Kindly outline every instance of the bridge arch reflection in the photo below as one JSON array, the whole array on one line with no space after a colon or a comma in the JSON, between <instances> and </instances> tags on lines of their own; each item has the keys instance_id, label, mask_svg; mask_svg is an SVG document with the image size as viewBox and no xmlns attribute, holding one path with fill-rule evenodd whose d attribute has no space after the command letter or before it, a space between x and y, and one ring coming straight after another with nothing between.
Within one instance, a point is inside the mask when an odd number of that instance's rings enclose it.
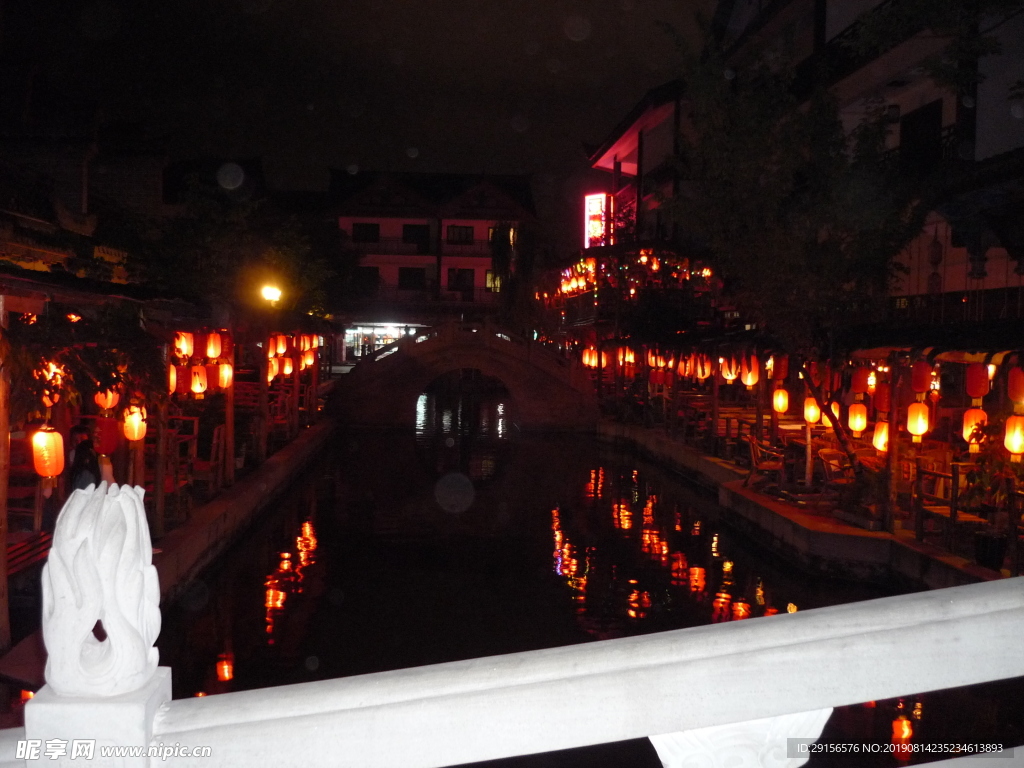
<instances>
[{"instance_id":1,"label":"bridge arch reflection","mask_svg":"<svg viewBox=\"0 0 1024 768\"><path fill-rule=\"evenodd\" d=\"M474 368L463 368L448 372L434 379L417 398L415 409L415 435L418 455L423 466L437 476L455 472L466 476L475 483L485 483L497 479L502 465L512 449L514 437L518 433L516 404L508 389L500 379L485 374Z\"/></svg>"}]
</instances>

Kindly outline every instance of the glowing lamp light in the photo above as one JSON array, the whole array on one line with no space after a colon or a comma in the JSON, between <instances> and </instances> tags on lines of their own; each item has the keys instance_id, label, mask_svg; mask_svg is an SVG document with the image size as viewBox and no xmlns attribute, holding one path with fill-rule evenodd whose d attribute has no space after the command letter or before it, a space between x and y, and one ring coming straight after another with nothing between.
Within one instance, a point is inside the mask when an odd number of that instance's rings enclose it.
<instances>
[{"instance_id":1,"label":"glowing lamp light","mask_svg":"<svg viewBox=\"0 0 1024 768\"><path fill-rule=\"evenodd\" d=\"M287 335L281 334L276 335L276 351L278 356L282 356L286 354L288 350L289 338Z\"/></svg>"},{"instance_id":2,"label":"glowing lamp light","mask_svg":"<svg viewBox=\"0 0 1024 768\"><path fill-rule=\"evenodd\" d=\"M178 357L186 359L193 355L194 347L194 338L192 333L184 332L175 332L174 345L175 353Z\"/></svg>"},{"instance_id":3,"label":"glowing lamp light","mask_svg":"<svg viewBox=\"0 0 1024 768\"><path fill-rule=\"evenodd\" d=\"M94 396L94 401L98 407L104 410L109 410L115 408L119 402L120 396L118 392L109 389L97 392Z\"/></svg>"},{"instance_id":4,"label":"glowing lamp light","mask_svg":"<svg viewBox=\"0 0 1024 768\"><path fill-rule=\"evenodd\" d=\"M876 423L872 441L873 447L879 452L886 452L888 447L889 423L880 421Z\"/></svg>"},{"instance_id":5,"label":"glowing lamp light","mask_svg":"<svg viewBox=\"0 0 1024 768\"><path fill-rule=\"evenodd\" d=\"M841 417L841 407L838 401L833 400L830 404L830 408L836 420L839 421Z\"/></svg>"},{"instance_id":6,"label":"glowing lamp light","mask_svg":"<svg viewBox=\"0 0 1024 768\"><path fill-rule=\"evenodd\" d=\"M980 428L987 424L987 414L983 409L977 408L972 408L965 411L964 415L962 433L963 438L969 445L969 449L970 453L979 453L981 436ZM979 431L975 433L977 427Z\"/></svg>"},{"instance_id":7,"label":"glowing lamp light","mask_svg":"<svg viewBox=\"0 0 1024 768\"><path fill-rule=\"evenodd\" d=\"M147 433L146 408L134 405L124 410L124 423L123 427L125 438L130 441L138 441L144 439Z\"/></svg>"},{"instance_id":8,"label":"glowing lamp light","mask_svg":"<svg viewBox=\"0 0 1024 768\"><path fill-rule=\"evenodd\" d=\"M168 386L169 394L174 394L177 388L177 367L173 364L168 367Z\"/></svg>"},{"instance_id":9,"label":"glowing lamp light","mask_svg":"<svg viewBox=\"0 0 1024 768\"><path fill-rule=\"evenodd\" d=\"M748 358L744 356L741 366L741 381L748 389L752 389L759 381L759 363L758 359L754 354Z\"/></svg>"},{"instance_id":10,"label":"glowing lamp light","mask_svg":"<svg viewBox=\"0 0 1024 768\"><path fill-rule=\"evenodd\" d=\"M222 340L221 335L217 332L210 332L207 337L206 356L209 358L220 358L222 351Z\"/></svg>"},{"instance_id":11,"label":"glowing lamp light","mask_svg":"<svg viewBox=\"0 0 1024 768\"><path fill-rule=\"evenodd\" d=\"M733 603L732 608L732 616L733 620L741 620L751 618L751 608L748 602L742 599L741 599Z\"/></svg>"},{"instance_id":12,"label":"glowing lamp light","mask_svg":"<svg viewBox=\"0 0 1024 768\"><path fill-rule=\"evenodd\" d=\"M310 349L303 353L303 362L307 367L314 366L316 358L314 349Z\"/></svg>"},{"instance_id":13,"label":"glowing lamp light","mask_svg":"<svg viewBox=\"0 0 1024 768\"><path fill-rule=\"evenodd\" d=\"M233 680L233 665L234 661L233 654L226 653L218 655L218 660L216 665L217 679L222 682L227 682Z\"/></svg>"},{"instance_id":14,"label":"glowing lamp light","mask_svg":"<svg viewBox=\"0 0 1024 768\"><path fill-rule=\"evenodd\" d=\"M859 438L867 427L867 407L862 403L855 403L850 406L848 414L848 426L854 437Z\"/></svg>"},{"instance_id":15,"label":"glowing lamp light","mask_svg":"<svg viewBox=\"0 0 1024 768\"><path fill-rule=\"evenodd\" d=\"M284 376L288 376L292 375L294 368L294 360L290 357L281 358L281 372Z\"/></svg>"},{"instance_id":16,"label":"glowing lamp light","mask_svg":"<svg viewBox=\"0 0 1024 768\"><path fill-rule=\"evenodd\" d=\"M226 389L232 385L233 381L233 366L229 363L221 363L218 367L218 386L222 389Z\"/></svg>"},{"instance_id":17,"label":"glowing lamp light","mask_svg":"<svg viewBox=\"0 0 1024 768\"><path fill-rule=\"evenodd\" d=\"M319 334L313 334L310 338L310 346L312 349L316 349L320 346L319 341Z\"/></svg>"},{"instance_id":18,"label":"glowing lamp light","mask_svg":"<svg viewBox=\"0 0 1024 768\"><path fill-rule=\"evenodd\" d=\"M784 388L778 388L773 394L773 409L775 413L784 414L788 411L789 403L789 396L788 391Z\"/></svg>"},{"instance_id":19,"label":"glowing lamp light","mask_svg":"<svg viewBox=\"0 0 1024 768\"><path fill-rule=\"evenodd\" d=\"M895 748L895 756L899 761L903 761L909 758L910 754L908 747L913 735L913 728L910 720L906 716L902 715L893 720L892 726L892 743Z\"/></svg>"},{"instance_id":20,"label":"glowing lamp light","mask_svg":"<svg viewBox=\"0 0 1024 768\"><path fill-rule=\"evenodd\" d=\"M279 372L279 362L277 358L272 358L268 360L267 379L268 383L272 382Z\"/></svg>"},{"instance_id":21,"label":"glowing lamp light","mask_svg":"<svg viewBox=\"0 0 1024 768\"><path fill-rule=\"evenodd\" d=\"M706 572L704 567L689 567L689 588L691 592L704 592L706 585Z\"/></svg>"},{"instance_id":22,"label":"glowing lamp light","mask_svg":"<svg viewBox=\"0 0 1024 768\"><path fill-rule=\"evenodd\" d=\"M876 391L877 385L877 377L876 372L872 370L868 375L867 381L867 385L866 390L867 394L874 396Z\"/></svg>"},{"instance_id":23,"label":"glowing lamp light","mask_svg":"<svg viewBox=\"0 0 1024 768\"><path fill-rule=\"evenodd\" d=\"M739 377L739 367L736 360L730 357L731 358L720 358L719 360L722 377L728 382L733 382Z\"/></svg>"},{"instance_id":24,"label":"glowing lamp light","mask_svg":"<svg viewBox=\"0 0 1024 768\"><path fill-rule=\"evenodd\" d=\"M261 295L263 299L269 302L274 303L280 300L282 293L281 289L275 286L269 285L264 285L261 290Z\"/></svg>"},{"instance_id":25,"label":"glowing lamp light","mask_svg":"<svg viewBox=\"0 0 1024 768\"><path fill-rule=\"evenodd\" d=\"M922 402L915 402L908 407L907 418L907 429L913 437L913 442L918 443L922 442L922 436L929 430L929 409L928 405Z\"/></svg>"},{"instance_id":26,"label":"glowing lamp light","mask_svg":"<svg viewBox=\"0 0 1024 768\"><path fill-rule=\"evenodd\" d=\"M64 469L64 454L63 439L61 434L48 425L44 425L32 436L33 464L36 473L45 478L54 478L60 475Z\"/></svg>"},{"instance_id":27,"label":"glowing lamp light","mask_svg":"<svg viewBox=\"0 0 1024 768\"><path fill-rule=\"evenodd\" d=\"M196 365L191 367L191 380L190 391L195 395L196 399L202 399L208 387L208 380L206 367L202 365Z\"/></svg>"},{"instance_id":28,"label":"glowing lamp light","mask_svg":"<svg viewBox=\"0 0 1024 768\"><path fill-rule=\"evenodd\" d=\"M710 358L706 355L699 355L696 361L695 373L698 380L704 381L710 377L712 372L712 363Z\"/></svg>"},{"instance_id":29,"label":"glowing lamp light","mask_svg":"<svg viewBox=\"0 0 1024 768\"><path fill-rule=\"evenodd\" d=\"M821 411L813 395L805 397L803 413L806 424L811 425L817 424L821 417Z\"/></svg>"},{"instance_id":30,"label":"glowing lamp light","mask_svg":"<svg viewBox=\"0 0 1024 768\"><path fill-rule=\"evenodd\" d=\"M1024 416L1012 415L1007 418L1004 436L1004 446L1011 455L1011 462L1019 463L1024 452Z\"/></svg>"}]
</instances>

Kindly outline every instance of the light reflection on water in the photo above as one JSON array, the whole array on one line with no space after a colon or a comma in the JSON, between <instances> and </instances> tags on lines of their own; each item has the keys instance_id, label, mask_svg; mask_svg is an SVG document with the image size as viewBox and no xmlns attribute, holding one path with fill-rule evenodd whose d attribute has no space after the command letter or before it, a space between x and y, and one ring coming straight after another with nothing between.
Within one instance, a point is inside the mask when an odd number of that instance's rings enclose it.
<instances>
[{"instance_id":1,"label":"light reflection on water","mask_svg":"<svg viewBox=\"0 0 1024 768\"><path fill-rule=\"evenodd\" d=\"M657 470L576 437L564 440L498 439L497 431L465 433L453 422L457 445L449 446L428 428L410 437L359 436L350 440L303 484L304 495L225 558L221 572L208 578L210 598L206 605L167 616L161 663L173 665L177 697L322 679L765 616L880 595L879 591L813 580L783 566L731 532L715 504ZM964 727L962 709L932 694L838 709L829 724L833 741L917 739ZM487 765L656 768L660 763L643 740L565 753L555 764L536 757ZM436 482L465 466L476 492L473 503L458 514L438 508ZM998 703L970 693L967 698L988 721L1008 719ZM442 427L443 404L427 395L422 401L425 427ZM479 402L477 411L496 418L501 402ZM891 755L853 765L898 765ZM462 408L462 417L473 418L473 408Z\"/></svg>"}]
</instances>

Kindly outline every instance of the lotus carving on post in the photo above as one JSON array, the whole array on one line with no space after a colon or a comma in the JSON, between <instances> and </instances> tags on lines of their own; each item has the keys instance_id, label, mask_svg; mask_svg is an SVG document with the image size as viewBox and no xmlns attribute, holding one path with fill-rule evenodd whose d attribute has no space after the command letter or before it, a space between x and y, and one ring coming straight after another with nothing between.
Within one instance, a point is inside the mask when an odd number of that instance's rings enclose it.
<instances>
[{"instance_id":1,"label":"lotus carving on post","mask_svg":"<svg viewBox=\"0 0 1024 768\"><path fill-rule=\"evenodd\" d=\"M43 611L42 626L48 657L45 673L46 681L61 696L112 696L136 691L146 685L156 671L159 654L154 644L161 628L158 577L152 562L152 549L143 503L144 489L105 483L72 493L57 519L51 552L42 574Z\"/></svg>"}]
</instances>

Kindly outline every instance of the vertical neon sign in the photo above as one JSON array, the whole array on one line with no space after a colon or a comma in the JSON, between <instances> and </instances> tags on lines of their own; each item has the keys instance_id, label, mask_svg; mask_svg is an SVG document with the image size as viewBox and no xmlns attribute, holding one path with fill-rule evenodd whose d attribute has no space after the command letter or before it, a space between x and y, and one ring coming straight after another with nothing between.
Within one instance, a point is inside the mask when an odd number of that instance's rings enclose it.
<instances>
[{"instance_id":1,"label":"vertical neon sign","mask_svg":"<svg viewBox=\"0 0 1024 768\"><path fill-rule=\"evenodd\" d=\"M584 248L611 244L609 229L610 199L608 195L603 193L585 195L585 225Z\"/></svg>"}]
</instances>

